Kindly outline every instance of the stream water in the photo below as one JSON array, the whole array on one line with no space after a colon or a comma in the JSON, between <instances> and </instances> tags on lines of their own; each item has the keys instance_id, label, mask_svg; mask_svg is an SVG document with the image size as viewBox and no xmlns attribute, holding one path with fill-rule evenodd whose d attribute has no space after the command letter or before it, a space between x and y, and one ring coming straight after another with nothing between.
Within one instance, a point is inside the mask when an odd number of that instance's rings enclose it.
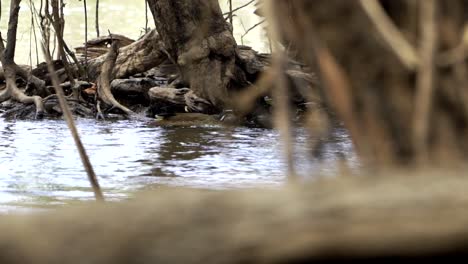
<instances>
[{"instance_id":1,"label":"stream water","mask_svg":"<svg viewBox=\"0 0 468 264\"><path fill-rule=\"evenodd\" d=\"M281 148L278 134L273 130L242 128L227 129L221 126L207 126L165 127L158 126L155 121L136 121L98 122L94 120L78 119L77 123L85 145L105 193L108 198L117 199L123 198L133 191L162 186L177 186L214 189L249 187L260 185L276 186L284 182L284 164L281 158ZM18 120L11 121L0 119L0 211L17 210L23 208L46 207L93 199L93 194L67 127L63 120L22 121ZM296 161L298 165L298 172L304 175L334 174L336 157L344 155L353 159L352 146L347 134L341 129L337 129L322 149L320 163L311 161L307 148L305 132L298 129Z\"/></svg>"},{"instance_id":2,"label":"stream water","mask_svg":"<svg viewBox=\"0 0 468 264\"><path fill-rule=\"evenodd\" d=\"M102 122L80 119L77 123L86 147L107 198L121 199L138 190L163 186L177 186L216 189L247 187L259 185L276 186L285 182L284 163L281 158L281 148L278 134L271 130L243 128L228 129L216 126L160 127L153 121L132 121ZM0 119L0 212L17 211L22 209L41 208L66 204L92 199L92 193L80 160L66 125L62 120L14 121ZM320 162L310 158L305 132L298 129L296 160L299 172L304 175L334 174L337 156L353 157L352 146L347 134L341 129L337 129L322 149ZM116 0L101 0L100 17L101 33L111 32L126 35L135 39L144 31L146 21L144 1ZM38 0L26 1L22 2L18 34L16 61L21 64L34 64L38 61L43 61L41 54L36 54L34 35L31 25L31 4L40 5ZM252 14L254 7L250 6L236 13L234 29L238 43L249 45L260 51L268 51L268 45L261 26L244 35L249 28L261 20ZM72 48L83 44L85 31L83 1L69 0L65 9L66 20L65 39ZM88 0L89 28L89 38L95 37L94 24L95 1ZM6 34L9 1L2 1L1 32ZM249 1L234 1L234 8ZM222 8L227 11L227 1L221 0ZM149 26L154 27L150 14Z\"/></svg>"}]
</instances>

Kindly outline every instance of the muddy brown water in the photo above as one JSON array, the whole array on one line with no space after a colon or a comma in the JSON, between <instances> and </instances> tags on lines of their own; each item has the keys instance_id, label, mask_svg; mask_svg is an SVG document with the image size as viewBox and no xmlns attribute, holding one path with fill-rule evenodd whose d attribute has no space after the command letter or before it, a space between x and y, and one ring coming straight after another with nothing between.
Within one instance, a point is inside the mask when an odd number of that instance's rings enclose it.
<instances>
[{"instance_id":1,"label":"muddy brown water","mask_svg":"<svg viewBox=\"0 0 468 264\"><path fill-rule=\"evenodd\" d=\"M285 182L285 173L278 133L273 130L248 128L242 127L229 129L215 125L194 125L171 127L159 127L156 121L99 121L78 118L77 124L90 157L105 193L107 197L116 200L123 199L135 191L146 189L154 189L165 186L213 189L240 188L258 186L279 186ZM64 121L60 120L25 121L0 119L0 211L19 210L25 208L40 208L93 199L93 195L71 137ZM319 174L332 175L336 172L336 157L347 156L352 163L355 159L349 137L343 129L337 129L327 141L322 149L320 159L311 159L308 148L305 131L298 129L296 160L300 174L312 177Z\"/></svg>"}]
</instances>

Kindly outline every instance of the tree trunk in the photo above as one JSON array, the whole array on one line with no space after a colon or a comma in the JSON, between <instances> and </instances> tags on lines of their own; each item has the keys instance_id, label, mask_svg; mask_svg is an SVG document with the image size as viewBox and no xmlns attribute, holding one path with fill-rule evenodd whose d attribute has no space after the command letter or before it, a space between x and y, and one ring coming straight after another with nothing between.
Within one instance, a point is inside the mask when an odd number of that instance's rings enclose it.
<instances>
[{"instance_id":1,"label":"tree trunk","mask_svg":"<svg viewBox=\"0 0 468 264\"><path fill-rule=\"evenodd\" d=\"M229 25L224 19L218 0L147 0L153 14L157 29L170 57L178 66L183 79L190 84L190 88L199 96L208 100L217 107L222 108L229 105L228 92L233 86L232 79L236 72L235 58L236 44Z\"/></svg>"}]
</instances>

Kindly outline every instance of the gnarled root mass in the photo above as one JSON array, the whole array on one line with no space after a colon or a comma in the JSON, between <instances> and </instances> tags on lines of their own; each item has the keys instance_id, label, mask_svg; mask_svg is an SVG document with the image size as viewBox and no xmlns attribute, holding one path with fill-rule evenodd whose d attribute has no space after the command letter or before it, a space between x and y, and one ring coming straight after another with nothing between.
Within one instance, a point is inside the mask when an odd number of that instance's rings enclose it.
<instances>
[{"instance_id":1,"label":"gnarled root mass","mask_svg":"<svg viewBox=\"0 0 468 264\"><path fill-rule=\"evenodd\" d=\"M95 58L90 60L88 66L89 82L78 80L70 81L60 61L55 61L55 68L62 81L62 86L67 94L72 94L73 88L77 87L84 101L71 99L68 100L74 114L85 117L93 118L102 113L112 113L126 117L136 112L146 111L147 116L153 117L157 115L162 116L188 112L211 114L219 113L222 107L228 107L226 103L216 104L216 100L193 88L191 81L186 79L178 64L169 57L160 35L153 29L139 40L134 42L121 36L112 38L116 35L89 41L93 44ZM235 65L229 78L231 83L237 83L238 88L231 87L231 95L226 94L222 99L233 98L236 102L229 107L239 108L245 103L236 96L237 92L256 82L262 74L270 69L270 55L260 54L245 46L234 46L233 60ZM42 95L45 100L45 107L38 107L48 116L54 117L62 112L54 95L50 96L50 78L45 65L41 65L32 71L26 66L16 66L21 77L29 75L29 82L33 84L28 91L31 95ZM291 85L307 83L306 89L316 90L316 83L304 67L296 63L291 62L289 67L296 77L292 78ZM4 116L13 117L31 117L30 108L17 106L12 108L10 104ZM256 98L249 100L255 105L271 92L268 88L254 94ZM26 99L22 97L22 102L35 102L40 105L39 98L35 97ZM1 95L5 100L11 97L4 90ZM248 111L236 111L240 115L248 114ZM123 38L122 46L118 49L116 45ZM73 71L78 73L78 67L74 64ZM255 85L250 90L258 91ZM266 104L263 104L266 109L270 107ZM304 99L297 102L304 103ZM0 74L1 80L4 75Z\"/></svg>"},{"instance_id":2,"label":"gnarled root mass","mask_svg":"<svg viewBox=\"0 0 468 264\"><path fill-rule=\"evenodd\" d=\"M16 80L17 71L25 79L27 79L27 73L14 62L14 57L16 46L16 41L20 1L16 0L11 2L11 7L9 24L7 38L7 47L4 46L2 37L0 34L0 60L2 64L6 83L6 87L0 93L0 104L9 99L12 99L24 104L35 104L36 108L35 118L42 118L44 112L44 105L41 97L37 96L29 96L27 95L17 87ZM43 88L43 83L34 78L31 78L32 82L40 92Z\"/></svg>"}]
</instances>

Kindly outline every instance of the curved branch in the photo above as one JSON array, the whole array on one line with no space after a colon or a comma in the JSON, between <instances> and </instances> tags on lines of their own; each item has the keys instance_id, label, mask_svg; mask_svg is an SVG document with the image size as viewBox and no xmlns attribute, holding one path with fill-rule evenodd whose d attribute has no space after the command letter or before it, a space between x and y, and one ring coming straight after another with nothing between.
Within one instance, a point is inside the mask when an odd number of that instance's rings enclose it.
<instances>
[{"instance_id":1,"label":"curved branch","mask_svg":"<svg viewBox=\"0 0 468 264\"><path fill-rule=\"evenodd\" d=\"M128 115L133 114L134 112L121 104L116 100L112 93L110 84L112 80L113 71L118 55L118 43L117 41L112 44L111 49L106 56L106 60L103 64L101 74L98 81L98 94L100 99L105 103L115 108L119 109Z\"/></svg>"},{"instance_id":2,"label":"curved branch","mask_svg":"<svg viewBox=\"0 0 468 264\"><path fill-rule=\"evenodd\" d=\"M375 27L378 33L383 39L389 47L391 52L395 55L406 68L413 71L417 69L420 63L420 59L414 46L408 41L386 13L383 8L377 0L359 0L360 5Z\"/></svg>"}]
</instances>

